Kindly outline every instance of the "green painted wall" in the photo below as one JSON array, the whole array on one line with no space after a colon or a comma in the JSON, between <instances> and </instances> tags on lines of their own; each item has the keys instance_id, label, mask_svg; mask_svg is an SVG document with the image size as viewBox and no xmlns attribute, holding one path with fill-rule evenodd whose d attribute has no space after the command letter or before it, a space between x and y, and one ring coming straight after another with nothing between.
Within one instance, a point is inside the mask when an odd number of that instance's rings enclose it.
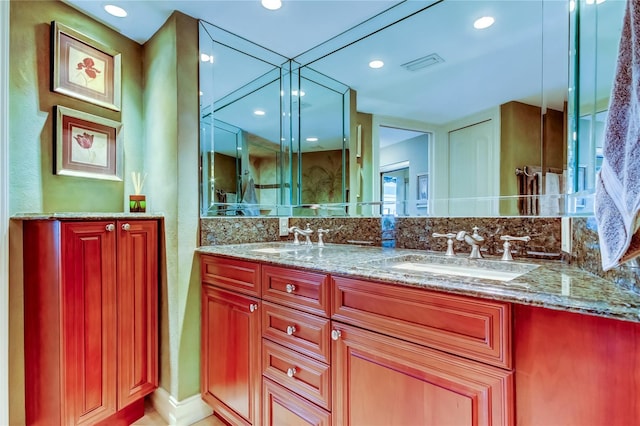
<instances>
[{"instance_id":1,"label":"green painted wall","mask_svg":"<svg viewBox=\"0 0 640 426\"><path fill-rule=\"evenodd\" d=\"M161 385L179 400L199 393L200 314L199 271L198 258L194 251L199 244L199 202L198 91L198 41L197 20L175 12L145 46L144 58L145 104L144 122L148 153L144 165L149 174L148 199L152 209L163 212L165 216L165 234L164 251L166 269L163 273L161 316L161 342L168 342L168 349L161 352Z\"/></svg>"},{"instance_id":2,"label":"green painted wall","mask_svg":"<svg viewBox=\"0 0 640 426\"><path fill-rule=\"evenodd\" d=\"M122 122L124 135L124 177L129 176L131 170L141 170L144 147L142 120L142 83L141 62L142 46L58 1L22 1L11 1L10 8L11 31L10 44L10 159L10 213L27 212L81 211L96 212L119 212L124 210L124 199L133 190L129 181L120 182L55 175L53 171L53 140L54 126L53 105L60 105L117 121ZM122 112L117 112L50 91L50 22L56 20L122 53Z\"/></svg>"},{"instance_id":3,"label":"green painted wall","mask_svg":"<svg viewBox=\"0 0 640 426\"><path fill-rule=\"evenodd\" d=\"M199 393L199 268L194 249L198 246L199 194L198 166L198 50L197 21L185 15L175 13L150 41L141 46L57 0L35 1L22 0L10 2L10 136L9 204L10 214L33 212L122 212L133 187L130 177L131 171L143 171L149 174L143 192L147 195L148 211L163 213L166 233L162 242L161 325L161 385L178 401ZM56 20L122 53L122 109L117 112L50 91L50 22ZM53 170L53 105L61 105L123 123L124 181L119 182L54 175ZM23 264L20 222L12 222L10 229L10 365L10 424L24 424L23 317L22 269Z\"/></svg>"}]
</instances>

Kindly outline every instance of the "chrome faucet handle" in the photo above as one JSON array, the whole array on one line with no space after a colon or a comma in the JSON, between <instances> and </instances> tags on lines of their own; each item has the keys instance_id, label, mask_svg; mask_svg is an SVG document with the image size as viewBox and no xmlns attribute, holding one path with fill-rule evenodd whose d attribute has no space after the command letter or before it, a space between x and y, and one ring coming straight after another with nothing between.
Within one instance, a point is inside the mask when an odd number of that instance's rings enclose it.
<instances>
[{"instance_id":1,"label":"chrome faucet handle","mask_svg":"<svg viewBox=\"0 0 640 426\"><path fill-rule=\"evenodd\" d=\"M320 228L317 230L318 236L318 244L316 244L320 247L324 247L323 235L331 231L328 229L324 229Z\"/></svg>"},{"instance_id":2,"label":"chrome faucet handle","mask_svg":"<svg viewBox=\"0 0 640 426\"><path fill-rule=\"evenodd\" d=\"M510 241L519 241L528 242L532 239L528 236L518 237L514 237L509 235L505 235L500 237L500 241L501 240L505 241L503 245L503 255L501 260L508 261L513 259L511 252L511 245Z\"/></svg>"},{"instance_id":3,"label":"chrome faucet handle","mask_svg":"<svg viewBox=\"0 0 640 426\"><path fill-rule=\"evenodd\" d=\"M300 232L300 229L298 228L299 227L293 226L288 229L289 233L293 233L294 235L294 240L293 244L296 245L300 245L300 240L299 242L298 236Z\"/></svg>"},{"instance_id":4,"label":"chrome faucet handle","mask_svg":"<svg viewBox=\"0 0 640 426\"><path fill-rule=\"evenodd\" d=\"M304 244L307 245L311 246L312 244L312 242L310 238L311 235L314 231L310 228L310 224L308 222L305 229L300 231L301 234L305 236L306 240Z\"/></svg>"},{"instance_id":5,"label":"chrome faucet handle","mask_svg":"<svg viewBox=\"0 0 640 426\"><path fill-rule=\"evenodd\" d=\"M445 255L446 256L455 256L455 254L453 248L454 241L453 240L456 236L456 234L452 233L448 233L444 234L440 233L434 233L433 232L432 237L437 238L447 238L447 249Z\"/></svg>"}]
</instances>

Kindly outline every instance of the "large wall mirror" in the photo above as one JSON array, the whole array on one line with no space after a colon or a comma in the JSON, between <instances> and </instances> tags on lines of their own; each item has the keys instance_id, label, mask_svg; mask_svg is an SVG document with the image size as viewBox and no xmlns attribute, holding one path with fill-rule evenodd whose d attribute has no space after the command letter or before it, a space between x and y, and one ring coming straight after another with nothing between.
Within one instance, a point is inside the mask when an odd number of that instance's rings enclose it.
<instances>
[{"instance_id":1,"label":"large wall mirror","mask_svg":"<svg viewBox=\"0 0 640 426\"><path fill-rule=\"evenodd\" d=\"M620 31L624 2L620 0L524 0L520 1L444 0L440 1L406 1L291 60L217 30L204 22L201 31L201 51L208 47L242 60L221 71L222 62L201 62L201 85L211 85L201 102L201 137L203 149L203 214L402 215L466 216L557 215L593 212L591 197ZM484 29L473 28L475 19L492 15L494 24ZM254 116L258 98L265 109L263 116ZM385 66L375 69L368 65L373 60L382 60ZM253 125L249 119L269 126Z\"/></svg>"}]
</instances>

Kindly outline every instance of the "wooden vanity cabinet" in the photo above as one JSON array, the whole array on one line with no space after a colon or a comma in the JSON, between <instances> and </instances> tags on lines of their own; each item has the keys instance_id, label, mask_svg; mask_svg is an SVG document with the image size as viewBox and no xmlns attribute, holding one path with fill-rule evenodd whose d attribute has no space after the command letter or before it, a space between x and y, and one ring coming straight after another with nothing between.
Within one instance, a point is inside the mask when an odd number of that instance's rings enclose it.
<instances>
[{"instance_id":1,"label":"wooden vanity cabinet","mask_svg":"<svg viewBox=\"0 0 640 426\"><path fill-rule=\"evenodd\" d=\"M258 425L260 417L260 401L262 372L261 365L261 325L260 318L261 302L258 297L260 290L259 264L203 255L201 259L202 290L201 331L201 396L213 409L216 416L233 425Z\"/></svg>"},{"instance_id":2,"label":"wooden vanity cabinet","mask_svg":"<svg viewBox=\"0 0 640 426\"><path fill-rule=\"evenodd\" d=\"M510 333L511 312L509 303L487 301L418 289L338 277L334 278L331 363L333 388L333 418L336 425L511 425L514 420Z\"/></svg>"},{"instance_id":3,"label":"wooden vanity cabinet","mask_svg":"<svg viewBox=\"0 0 640 426\"><path fill-rule=\"evenodd\" d=\"M276 426L289 424L322 426L331 424L331 392L330 309L331 281L327 274L262 265L262 294L263 300L262 323L263 389L263 424Z\"/></svg>"},{"instance_id":4,"label":"wooden vanity cabinet","mask_svg":"<svg viewBox=\"0 0 640 426\"><path fill-rule=\"evenodd\" d=\"M71 222L52 220L35 220L23 222L25 325L25 400L27 424L61 424L65 425L131 423L144 414L144 397L158 386L158 296L158 223L154 220L89 221Z\"/></svg>"}]
</instances>

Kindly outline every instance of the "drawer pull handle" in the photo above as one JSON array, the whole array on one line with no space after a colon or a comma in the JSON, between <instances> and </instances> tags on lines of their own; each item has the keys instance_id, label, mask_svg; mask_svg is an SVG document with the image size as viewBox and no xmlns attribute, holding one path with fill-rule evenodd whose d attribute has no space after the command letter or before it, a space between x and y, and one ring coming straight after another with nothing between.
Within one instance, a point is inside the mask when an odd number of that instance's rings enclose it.
<instances>
[{"instance_id":1,"label":"drawer pull handle","mask_svg":"<svg viewBox=\"0 0 640 426\"><path fill-rule=\"evenodd\" d=\"M294 367L292 367L287 370L287 376L291 378L293 378L296 373L297 373L297 369Z\"/></svg>"},{"instance_id":2,"label":"drawer pull handle","mask_svg":"<svg viewBox=\"0 0 640 426\"><path fill-rule=\"evenodd\" d=\"M287 326L286 331L287 335L291 336L292 335L296 332L296 327L293 325L289 326Z\"/></svg>"},{"instance_id":3,"label":"drawer pull handle","mask_svg":"<svg viewBox=\"0 0 640 426\"><path fill-rule=\"evenodd\" d=\"M258 305L256 304L250 304L249 308L250 312L254 312L258 309Z\"/></svg>"},{"instance_id":4,"label":"drawer pull handle","mask_svg":"<svg viewBox=\"0 0 640 426\"><path fill-rule=\"evenodd\" d=\"M331 335L332 340L336 341L340 339L341 335L341 331L337 330L332 330Z\"/></svg>"},{"instance_id":5,"label":"drawer pull handle","mask_svg":"<svg viewBox=\"0 0 640 426\"><path fill-rule=\"evenodd\" d=\"M107 232L111 232L115 230L115 225L113 224L107 224L105 228Z\"/></svg>"},{"instance_id":6,"label":"drawer pull handle","mask_svg":"<svg viewBox=\"0 0 640 426\"><path fill-rule=\"evenodd\" d=\"M121 225L122 229L122 230L127 231L131 230L130 229L130 225L129 223L125 223Z\"/></svg>"},{"instance_id":7,"label":"drawer pull handle","mask_svg":"<svg viewBox=\"0 0 640 426\"><path fill-rule=\"evenodd\" d=\"M286 287L286 292L290 294L294 292L296 290L296 286L293 284L287 284Z\"/></svg>"}]
</instances>

